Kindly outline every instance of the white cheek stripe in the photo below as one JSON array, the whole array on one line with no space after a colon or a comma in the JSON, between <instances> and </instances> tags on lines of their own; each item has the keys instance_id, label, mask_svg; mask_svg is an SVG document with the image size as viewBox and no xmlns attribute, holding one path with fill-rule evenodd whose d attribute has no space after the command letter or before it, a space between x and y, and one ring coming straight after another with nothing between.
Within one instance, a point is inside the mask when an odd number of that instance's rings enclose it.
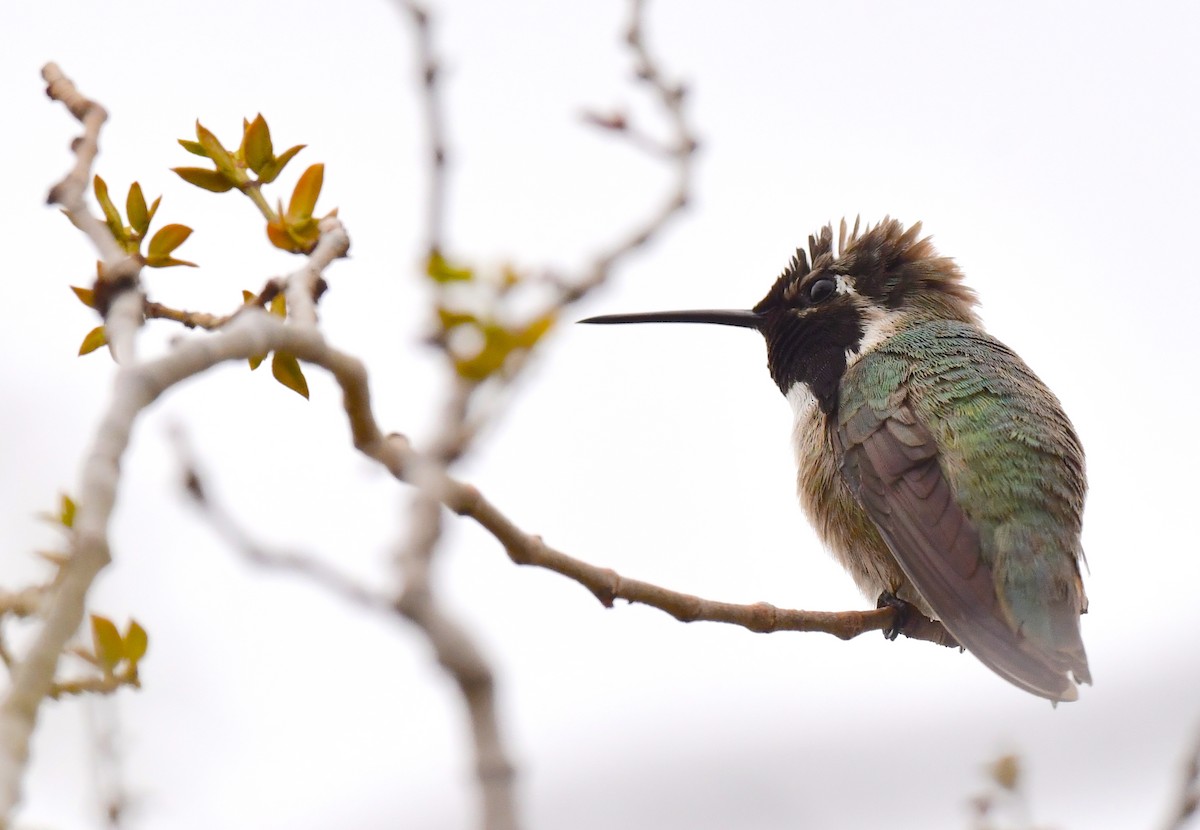
<instances>
[{"instance_id":1,"label":"white cheek stripe","mask_svg":"<svg viewBox=\"0 0 1200 830\"><path fill-rule=\"evenodd\" d=\"M857 351L849 349L846 352L847 367L852 366L864 355L872 351L898 331L902 322L903 312L896 310L887 310L861 299L860 295L843 275L837 275L836 282L838 293L853 297L858 300L857 304L864 317L865 327L864 335Z\"/></svg>"}]
</instances>

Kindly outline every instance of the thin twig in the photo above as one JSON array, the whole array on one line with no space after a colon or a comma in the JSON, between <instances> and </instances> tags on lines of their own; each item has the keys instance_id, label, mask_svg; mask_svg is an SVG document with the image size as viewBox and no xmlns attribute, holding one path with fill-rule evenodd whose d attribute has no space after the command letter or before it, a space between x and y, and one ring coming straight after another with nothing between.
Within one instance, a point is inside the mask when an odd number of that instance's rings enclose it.
<instances>
[{"instance_id":1,"label":"thin twig","mask_svg":"<svg viewBox=\"0 0 1200 830\"><path fill-rule=\"evenodd\" d=\"M215 315L204 312L197 312L175 309L156 302L147 300L144 304L143 313L147 319L163 319L173 321L181 324L187 328L200 328L206 330L215 330L228 322L231 315Z\"/></svg>"},{"instance_id":2,"label":"thin twig","mask_svg":"<svg viewBox=\"0 0 1200 830\"><path fill-rule=\"evenodd\" d=\"M92 733L91 739L94 786L109 830L119 830L125 823L134 805L124 781L121 745L121 734L118 709L112 699L94 698L89 701L89 727Z\"/></svg>"},{"instance_id":3,"label":"thin twig","mask_svg":"<svg viewBox=\"0 0 1200 830\"><path fill-rule=\"evenodd\" d=\"M36 615L45 599L49 588L44 585L32 585L16 591L10 591L0 588L0 616L8 614L18 617L30 617Z\"/></svg>"},{"instance_id":4,"label":"thin twig","mask_svg":"<svg viewBox=\"0 0 1200 830\"><path fill-rule=\"evenodd\" d=\"M181 434L175 431L176 444L185 468L186 491L230 547L251 563L268 569L293 573L306 578L348 602L393 617L398 614L419 628L434 648L438 661L459 685L467 705L475 737L477 774L483 797L485 825L490 830L513 830L516 826L511 784L514 770L501 742L494 698L494 678L485 660L463 629L440 608L432 593L429 577L433 549L441 534L441 503L421 490L416 493L410 545L401 558L405 577L403 589L395 600L369 589L311 555L268 548L255 541L211 495Z\"/></svg>"},{"instance_id":5,"label":"thin twig","mask_svg":"<svg viewBox=\"0 0 1200 830\"><path fill-rule=\"evenodd\" d=\"M102 106L83 95L55 63L47 63L41 71L47 85L47 96L62 103L84 127L84 133L71 142L76 161L65 177L50 189L47 199L47 203L60 205L72 223L89 237L105 262L114 262L124 258L126 254L103 222L88 211L82 196L90 183L92 166L98 153L99 133L108 116L106 111Z\"/></svg>"},{"instance_id":6,"label":"thin twig","mask_svg":"<svg viewBox=\"0 0 1200 830\"><path fill-rule=\"evenodd\" d=\"M210 491L201 474L194 455L189 448L181 430L175 428L173 435L177 451L184 469L186 492L230 548L242 556L253 565L275 571L289 572L305 577L329 592L352 604L368 609L390 614L394 611L389 597L371 590L314 556L293 551L270 548L254 540L224 507L211 497Z\"/></svg>"},{"instance_id":7,"label":"thin twig","mask_svg":"<svg viewBox=\"0 0 1200 830\"><path fill-rule=\"evenodd\" d=\"M1182 785L1177 803L1174 807L1171 815L1163 830L1183 830L1188 824L1190 819L1200 813L1200 737L1199 735L1191 749L1191 753L1185 765Z\"/></svg>"},{"instance_id":8,"label":"thin twig","mask_svg":"<svg viewBox=\"0 0 1200 830\"><path fill-rule=\"evenodd\" d=\"M415 0L406 0L401 4L411 19L416 46L418 71L421 79L422 101L427 138L428 166L427 219L427 256L444 251L444 231L447 191L446 180L447 150L441 100L437 90L441 69L433 47L430 16L427 10Z\"/></svg>"},{"instance_id":9,"label":"thin twig","mask_svg":"<svg viewBox=\"0 0 1200 830\"><path fill-rule=\"evenodd\" d=\"M674 183L657 208L641 223L592 261L581 279L569 284L559 284L563 290L562 305L574 303L606 280L619 262L657 237L675 215L684 209L689 201L692 173L692 160L698 143L684 109L685 89L682 84L668 81L645 40L645 0L630 0L630 19L625 38L634 60L634 73L637 80L649 87L670 125L670 140L660 143L644 135L622 118L619 130L612 121L601 126L624 135L636 146L670 162L674 169Z\"/></svg>"}]
</instances>

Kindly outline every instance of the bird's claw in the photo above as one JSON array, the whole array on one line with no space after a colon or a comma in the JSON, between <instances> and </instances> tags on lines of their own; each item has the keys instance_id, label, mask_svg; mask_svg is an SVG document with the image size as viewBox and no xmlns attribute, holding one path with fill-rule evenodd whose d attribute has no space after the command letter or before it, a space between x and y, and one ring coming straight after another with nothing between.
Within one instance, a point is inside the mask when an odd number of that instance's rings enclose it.
<instances>
[{"instance_id":1,"label":"bird's claw","mask_svg":"<svg viewBox=\"0 0 1200 830\"><path fill-rule=\"evenodd\" d=\"M912 615L915 611L915 607L910 603L900 598L890 591L885 591L878 597L877 608L890 608L893 612L893 623L881 633L890 641L894 641L906 628L910 624Z\"/></svg>"}]
</instances>

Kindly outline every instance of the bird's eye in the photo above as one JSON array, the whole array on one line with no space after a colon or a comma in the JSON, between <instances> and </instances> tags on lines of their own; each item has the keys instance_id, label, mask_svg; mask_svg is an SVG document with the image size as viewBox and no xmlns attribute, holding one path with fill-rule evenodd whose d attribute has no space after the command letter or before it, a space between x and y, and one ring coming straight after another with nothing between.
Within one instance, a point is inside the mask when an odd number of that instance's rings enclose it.
<instances>
[{"instance_id":1,"label":"bird's eye","mask_svg":"<svg viewBox=\"0 0 1200 830\"><path fill-rule=\"evenodd\" d=\"M809 285L807 292L807 297L810 304L816 304L824 301L832 296L836 293L836 284L834 279L826 277L816 280Z\"/></svg>"}]
</instances>

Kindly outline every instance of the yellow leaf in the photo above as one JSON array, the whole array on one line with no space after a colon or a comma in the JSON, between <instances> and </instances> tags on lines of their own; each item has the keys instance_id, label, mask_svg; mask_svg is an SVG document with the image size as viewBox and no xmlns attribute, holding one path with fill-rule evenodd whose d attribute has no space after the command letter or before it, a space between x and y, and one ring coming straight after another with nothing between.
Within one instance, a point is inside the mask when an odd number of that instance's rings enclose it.
<instances>
[{"instance_id":1,"label":"yellow leaf","mask_svg":"<svg viewBox=\"0 0 1200 830\"><path fill-rule=\"evenodd\" d=\"M253 292L246 290L242 290L243 304L247 304L254 300L257 295Z\"/></svg>"},{"instance_id":2,"label":"yellow leaf","mask_svg":"<svg viewBox=\"0 0 1200 830\"><path fill-rule=\"evenodd\" d=\"M312 216L297 222L286 224L286 231L294 246L291 250L303 253L310 253L315 247L320 235L318 220Z\"/></svg>"},{"instance_id":3,"label":"yellow leaf","mask_svg":"<svg viewBox=\"0 0 1200 830\"><path fill-rule=\"evenodd\" d=\"M514 334L515 345L524 349L531 349L553 325L556 318L553 313L548 313L536 319L519 331Z\"/></svg>"},{"instance_id":4,"label":"yellow leaf","mask_svg":"<svg viewBox=\"0 0 1200 830\"><path fill-rule=\"evenodd\" d=\"M147 205L139 182L133 182L129 190L126 203L127 213L131 227L140 236L144 236L148 229L150 220Z\"/></svg>"},{"instance_id":5,"label":"yellow leaf","mask_svg":"<svg viewBox=\"0 0 1200 830\"><path fill-rule=\"evenodd\" d=\"M220 143L213 133L206 128L197 119L196 126L196 132L199 143L203 148L206 156L213 161L217 169L232 181L236 181L237 165L231 154Z\"/></svg>"},{"instance_id":6,"label":"yellow leaf","mask_svg":"<svg viewBox=\"0 0 1200 830\"><path fill-rule=\"evenodd\" d=\"M94 192L105 216L106 224L116 240L123 243L128 242L128 236L125 231L124 225L120 215L115 206L110 199L106 183L100 176L96 175L93 180Z\"/></svg>"},{"instance_id":7,"label":"yellow leaf","mask_svg":"<svg viewBox=\"0 0 1200 830\"><path fill-rule=\"evenodd\" d=\"M307 399L310 395L307 383L297 359L293 356L285 353L275 352L272 358L272 375L284 386L296 392Z\"/></svg>"},{"instance_id":8,"label":"yellow leaf","mask_svg":"<svg viewBox=\"0 0 1200 830\"><path fill-rule=\"evenodd\" d=\"M182 146L189 152L198 156L207 158L208 154L204 148L199 142L185 139L178 139L178 143Z\"/></svg>"},{"instance_id":9,"label":"yellow leaf","mask_svg":"<svg viewBox=\"0 0 1200 830\"><path fill-rule=\"evenodd\" d=\"M265 359L267 355L266 353L250 357L248 361L251 371L256 370L262 363Z\"/></svg>"},{"instance_id":10,"label":"yellow leaf","mask_svg":"<svg viewBox=\"0 0 1200 830\"><path fill-rule=\"evenodd\" d=\"M149 244L148 249L147 260L156 259L161 259L168 256L185 241L193 232L191 228L181 224L171 224L165 226L156 232Z\"/></svg>"},{"instance_id":11,"label":"yellow leaf","mask_svg":"<svg viewBox=\"0 0 1200 830\"><path fill-rule=\"evenodd\" d=\"M477 382L483 381L501 368L514 347L513 339L510 333L499 325L488 323L479 328L484 337L484 346L478 353L468 358L456 357L454 363L457 373L465 379Z\"/></svg>"},{"instance_id":12,"label":"yellow leaf","mask_svg":"<svg viewBox=\"0 0 1200 830\"><path fill-rule=\"evenodd\" d=\"M473 315L468 313L454 311L443 307L437 307L437 314L441 328L445 331L458 326L477 322L477 318Z\"/></svg>"},{"instance_id":13,"label":"yellow leaf","mask_svg":"<svg viewBox=\"0 0 1200 830\"><path fill-rule=\"evenodd\" d=\"M268 238L272 245L282 250L292 252L296 252L298 249L287 232L286 228L281 221L273 221L268 223L266 229Z\"/></svg>"},{"instance_id":14,"label":"yellow leaf","mask_svg":"<svg viewBox=\"0 0 1200 830\"><path fill-rule=\"evenodd\" d=\"M289 224L294 225L304 220L311 218L323 184L324 164L316 164L311 166L302 174L293 191L289 204L287 214Z\"/></svg>"},{"instance_id":15,"label":"yellow leaf","mask_svg":"<svg viewBox=\"0 0 1200 830\"><path fill-rule=\"evenodd\" d=\"M262 115L258 114L255 120L246 127L244 133L245 160L249 168L257 174L263 170L267 163L273 159L273 149L268 125Z\"/></svg>"},{"instance_id":16,"label":"yellow leaf","mask_svg":"<svg viewBox=\"0 0 1200 830\"><path fill-rule=\"evenodd\" d=\"M145 263L148 267L161 268L177 266L199 267L196 263L167 256L160 257L145 257Z\"/></svg>"},{"instance_id":17,"label":"yellow leaf","mask_svg":"<svg viewBox=\"0 0 1200 830\"><path fill-rule=\"evenodd\" d=\"M104 325L100 325L89 331L83 340L79 348L78 355L81 356L89 354L107 343Z\"/></svg>"},{"instance_id":18,"label":"yellow leaf","mask_svg":"<svg viewBox=\"0 0 1200 830\"><path fill-rule=\"evenodd\" d=\"M286 296L281 292L274 296L270 302L270 313L282 318L286 318Z\"/></svg>"},{"instance_id":19,"label":"yellow leaf","mask_svg":"<svg viewBox=\"0 0 1200 830\"><path fill-rule=\"evenodd\" d=\"M90 308L94 308L94 290L75 286L69 286L81 303Z\"/></svg>"},{"instance_id":20,"label":"yellow leaf","mask_svg":"<svg viewBox=\"0 0 1200 830\"><path fill-rule=\"evenodd\" d=\"M171 169L188 183L206 190L217 193L226 192L234 187L234 183L220 171L202 168L183 167Z\"/></svg>"},{"instance_id":21,"label":"yellow leaf","mask_svg":"<svg viewBox=\"0 0 1200 830\"><path fill-rule=\"evenodd\" d=\"M72 498L64 493L60 495L60 509L59 522L65 527L69 529L73 528L74 521L77 510L76 504Z\"/></svg>"},{"instance_id":22,"label":"yellow leaf","mask_svg":"<svg viewBox=\"0 0 1200 830\"><path fill-rule=\"evenodd\" d=\"M135 621L131 620L123 640L123 654L132 666L136 665L146 653L148 646L148 635L144 628Z\"/></svg>"},{"instance_id":23,"label":"yellow leaf","mask_svg":"<svg viewBox=\"0 0 1200 830\"><path fill-rule=\"evenodd\" d=\"M146 221L147 229L149 225L153 220L161 201L162 196L158 196L154 201L149 208Z\"/></svg>"},{"instance_id":24,"label":"yellow leaf","mask_svg":"<svg viewBox=\"0 0 1200 830\"><path fill-rule=\"evenodd\" d=\"M470 268L452 266L439 251L433 251L426 262L426 273L434 282L443 283L461 281L471 281L474 277L474 273Z\"/></svg>"},{"instance_id":25,"label":"yellow leaf","mask_svg":"<svg viewBox=\"0 0 1200 830\"><path fill-rule=\"evenodd\" d=\"M124 657L124 649L122 639L115 625L109 619L93 614L91 620L95 656L106 673L111 673Z\"/></svg>"},{"instance_id":26,"label":"yellow leaf","mask_svg":"<svg viewBox=\"0 0 1200 830\"><path fill-rule=\"evenodd\" d=\"M279 156L268 161L259 173L259 180L263 183L270 183L274 181L293 157L307 145L297 145L290 148Z\"/></svg>"}]
</instances>

